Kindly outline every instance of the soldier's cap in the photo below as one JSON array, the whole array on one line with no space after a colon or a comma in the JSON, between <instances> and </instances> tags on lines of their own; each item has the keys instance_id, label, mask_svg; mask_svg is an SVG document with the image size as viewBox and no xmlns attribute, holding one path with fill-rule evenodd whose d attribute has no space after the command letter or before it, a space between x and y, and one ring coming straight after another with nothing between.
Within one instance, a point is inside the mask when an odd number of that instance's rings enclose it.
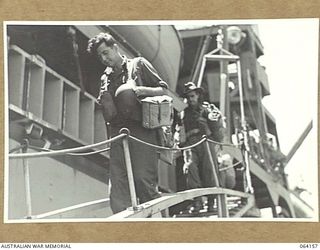
<instances>
[{"instance_id":1,"label":"soldier's cap","mask_svg":"<svg viewBox=\"0 0 320 250\"><path fill-rule=\"evenodd\" d=\"M201 94L203 93L203 88L199 87L196 86L195 83L191 82L186 83L184 84L184 88L183 97L186 97L187 94L193 91L195 91Z\"/></svg>"}]
</instances>

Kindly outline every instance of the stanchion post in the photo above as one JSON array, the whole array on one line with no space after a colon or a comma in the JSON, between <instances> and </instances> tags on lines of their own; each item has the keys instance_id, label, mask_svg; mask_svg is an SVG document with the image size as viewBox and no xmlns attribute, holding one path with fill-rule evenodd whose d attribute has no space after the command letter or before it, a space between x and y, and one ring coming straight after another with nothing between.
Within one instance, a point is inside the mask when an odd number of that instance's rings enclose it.
<instances>
[{"instance_id":1,"label":"stanchion post","mask_svg":"<svg viewBox=\"0 0 320 250\"><path fill-rule=\"evenodd\" d=\"M127 136L123 138L123 144L125 161L127 172L129 187L130 194L132 206L133 210L138 210L138 207L136 194L134 180L133 174L131 161L129 147L128 139L130 132L128 129L125 128L120 130L120 133L125 134L127 134Z\"/></svg>"},{"instance_id":2,"label":"stanchion post","mask_svg":"<svg viewBox=\"0 0 320 250\"><path fill-rule=\"evenodd\" d=\"M217 195L218 203L217 201L218 205L218 217L229 217L229 212L227 206L227 198L226 194L219 194Z\"/></svg>"},{"instance_id":3,"label":"stanchion post","mask_svg":"<svg viewBox=\"0 0 320 250\"><path fill-rule=\"evenodd\" d=\"M30 178L30 173L29 168L28 159L24 158L22 160L24 176L25 192L26 201L27 209L27 219L31 219L32 217L32 204L31 197ZM22 153L26 153L28 148L28 145L29 143L27 139L26 138L22 144Z\"/></svg>"},{"instance_id":4,"label":"stanchion post","mask_svg":"<svg viewBox=\"0 0 320 250\"><path fill-rule=\"evenodd\" d=\"M208 140L204 141L208 155L210 163L212 167L213 173L213 177L215 184L216 182L217 187L220 187L220 183L218 175L218 169L216 165L214 160L213 159L212 153L210 149L210 146ZM203 138L207 138L205 135Z\"/></svg>"},{"instance_id":5,"label":"stanchion post","mask_svg":"<svg viewBox=\"0 0 320 250\"><path fill-rule=\"evenodd\" d=\"M217 197L217 201L218 217L229 217L229 215L227 205L226 195L224 194L218 194ZM206 148L209 158L210 163L212 167L213 173L213 178L218 188L219 187L221 186L218 175L218 171L217 161L214 161L213 158L212 151L211 153L210 146L208 140L206 140L205 143ZM203 137L206 138L206 136Z\"/></svg>"}]
</instances>

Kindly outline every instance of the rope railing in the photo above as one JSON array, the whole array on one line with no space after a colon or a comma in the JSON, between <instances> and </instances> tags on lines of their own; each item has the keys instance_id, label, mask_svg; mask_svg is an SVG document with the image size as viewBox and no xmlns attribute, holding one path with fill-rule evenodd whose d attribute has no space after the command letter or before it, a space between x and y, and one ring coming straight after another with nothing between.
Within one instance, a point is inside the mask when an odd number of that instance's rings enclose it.
<instances>
[{"instance_id":1,"label":"rope railing","mask_svg":"<svg viewBox=\"0 0 320 250\"><path fill-rule=\"evenodd\" d=\"M107 140L97 143L84 146L67 149L52 151L47 152L29 153L13 154L9 154L9 158L12 159L30 158L43 157L54 156L63 155L68 153L72 153L84 151L90 149L108 144L109 143L116 141L123 138L127 136L126 134L121 134L119 135L114 137L108 140Z\"/></svg>"},{"instance_id":2,"label":"rope railing","mask_svg":"<svg viewBox=\"0 0 320 250\"><path fill-rule=\"evenodd\" d=\"M207 140L208 139L204 138L197 142L189 146L183 147L171 147L173 148L168 147L160 146L150 143L146 142L135 137L130 135L129 138L130 138L145 145L147 145L154 148L159 149L173 151L180 151L189 149L197 146L201 144Z\"/></svg>"},{"instance_id":3,"label":"rope railing","mask_svg":"<svg viewBox=\"0 0 320 250\"><path fill-rule=\"evenodd\" d=\"M106 147L108 148L105 148L91 152L79 153L67 153L67 155L76 156L81 156L92 155L102 153L110 150L110 147ZM44 148L37 147L35 146L29 145L28 148L33 149L39 151L50 152L54 152L58 150L52 150Z\"/></svg>"},{"instance_id":4,"label":"rope railing","mask_svg":"<svg viewBox=\"0 0 320 250\"><path fill-rule=\"evenodd\" d=\"M103 148L103 149L92 152L80 153L69 153L69 155L76 156L84 156L97 154L105 152L110 151L111 148L109 147L105 148Z\"/></svg>"},{"instance_id":5,"label":"rope railing","mask_svg":"<svg viewBox=\"0 0 320 250\"><path fill-rule=\"evenodd\" d=\"M205 136L199 141L191 145L184 147L168 147L160 146L150 143L146 142L135 137L130 135L129 137L134 140L136 141L152 147L158 149L174 151L180 151L190 149L195 147L201 144L206 141L210 142L210 143L218 145L231 147L238 148L238 146L233 144L223 143L218 142L210 139Z\"/></svg>"},{"instance_id":6,"label":"rope railing","mask_svg":"<svg viewBox=\"0 0 320 250\"><path fill-rule=\"evenodd\" d=\"M19 146L9 151L9 158L11 159L32 158L41 157L56 156L65 154L77 156L83 156L96 154L110 150L110 148L106 148L92 152L80 153L75 152L79 152L97 147L116 141L123 138L128 135L125 133L121 133L121 134L110 139L94 144L87 145L85 146L72 148L68 149L58 150L53 150L35 147L30 145L27 147L38 150L45 151L44 152L16 154L15 151L19 150L23 146ZM144 141L133 136L129 134L129 138L142 144L147 145L156 149L172 151L181 151L193 148L201 144L206 141L217 145L233 147L237 148L237 146L232 144L225 143L221 143L210 139L204 136L201 140L191 145L183 147L169 147L161 146Z\"/></svg>"},{"instance_id":7,"label":"rope railing","mask_svg":"<svg viewBox=\"0 0 320 250\"><path fill-rule=\"evenodd\" d=\"M191 145L184 147L169 147L161 146L147 142L130 135L130 131L126 128L120 129L120 134L108 140L97 143L84 146L60 150L53 150L46 148L42 148L30 145L27 139L19 146L10 150L9 155L9 159L22 159L26 167L28 158L45 157L49 157L63 155L83 156L96 154L110 150L110 148L108 147L90 152L83 152L83 151L106 145L121 139L123 144L125 157L127 172L129 184L131 201L133 209L139 210L135 189L134 179L132 170L132 166L130 158L130 153L128 141L130 139L143 144L160 150L179 151L188 150L204 143L206 144L206 149L211 157L210 161L213 167L213 171L216 175L220 171L216 168L216 164L213 160L211 151L209 145L209 143L226 146L238 147L235 145L217 142L204 136L197 142ZM219 212L219 216L228 217L228 211L224 205L226 196L224 195L218 195ZM26 175L26 195L28 198L31 194L29 180L29 176ZM31 208L31 199L29 199L28 204L30 208L28 214L28 218L31 218L32 213ZM44 152L26 153L28 148ZM217 175L214 181L219 185L219 181ZM23 149L23 153L11 153ZM233 167L239 163L239 162L232 166Z\"/></svg>"}]
</instances>

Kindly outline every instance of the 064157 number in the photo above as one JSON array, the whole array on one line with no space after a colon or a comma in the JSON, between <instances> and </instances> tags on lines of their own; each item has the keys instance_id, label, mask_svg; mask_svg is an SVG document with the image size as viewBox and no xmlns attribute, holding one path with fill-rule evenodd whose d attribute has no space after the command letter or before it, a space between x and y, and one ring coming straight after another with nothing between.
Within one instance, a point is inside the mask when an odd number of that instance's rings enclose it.
<instances>
[{"instance_id":1,"label":"064157 number","mask_svg":"<svg viewBox=\"0 0 320 250\"><path fill-rule=\"evenodd\" d=\"M314 249L318 248L319 244L315 243L302 243L298 246L300 246L300 248L305 249Z\"/></svg>"}]
</instances>

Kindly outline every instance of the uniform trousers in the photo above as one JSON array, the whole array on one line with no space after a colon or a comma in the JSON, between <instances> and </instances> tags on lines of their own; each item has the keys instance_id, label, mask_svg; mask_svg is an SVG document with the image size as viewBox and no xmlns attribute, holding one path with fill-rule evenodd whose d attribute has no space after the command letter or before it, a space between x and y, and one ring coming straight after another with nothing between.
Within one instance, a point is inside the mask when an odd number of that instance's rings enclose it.
<instances>
[{"instance_id":1,"label":"uniform trousers","mask_svg":"<svg viewBox=\"0 0 320 250\"><path fill-rule=\"evenodd\" d=\"M210 187L214 187L219 184L214 182L213 171L214 166L210 163L209 153L216 154L214 145L209 144L210 150L212 152L208 152L206 145L203 143L191 149L191 160L188 165L187 184L187 189L201 188ZM211 156L215 157L214 155Z\"/></svg>"},{"instance_id":2,"label":"uniform trousers","mask_svg":"<svg viewBox=\"0 0 320 250\"><path fill-rule=\"evenodd\" d=\"M160 197L160 195L157 190L158 178L158 155L157 150L151 147L132 140L129 137L129 148L132 167L137 198L139 203L141 204L153 199ZM113 213L117 213L124 210L129 207L132 206L131 201L129 187L122 140L117 141L112 143L110 153L110 178L111 182L110 203ZM153 129L149 129L143 128L138 122L135 124L127 124L126 127L130 130L130 134L142 140L153 144L157 144L157 131ZM120 127L111 127L112 134L118 133Z\"/></svg>"}]
</instances>

